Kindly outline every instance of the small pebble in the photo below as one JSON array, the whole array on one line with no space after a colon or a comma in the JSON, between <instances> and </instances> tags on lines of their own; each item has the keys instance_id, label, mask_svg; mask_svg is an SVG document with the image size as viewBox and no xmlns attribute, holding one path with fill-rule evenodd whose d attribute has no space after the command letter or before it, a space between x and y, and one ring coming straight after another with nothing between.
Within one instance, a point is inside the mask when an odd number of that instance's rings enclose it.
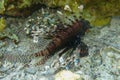
<instances>
[{"instance_id":1,"label":"small pebble","mask_svg":"<svg viewBox=\"0 0 120 80\"><path fill-rule=\"evenodd\" d=\"M33 74L35 74L37 71L37 69L33 68L28 68L27 69L26 68L24 72L26 73Z\"/></svg>"},{"instance_id":2,"label":"small pebble","mask_svg":"<svg viewBox=\"0 0 120 80\"><path fill-rule=\"evenodd\" d=\"M108 52L107 55L108 56L111 58L115 57L115 56L112 52Z\"/></svg>"},{"instance_id":3,"label":"small pebble","mask_svg":"<svg viewBox=\"0 0 120 80\"><path fill-rule=\"evenodd\" d=\"M9 70L9 68L3 67L1 67L0 70L0 72L7 72L5 71Z\"/></svg>"}]
</instances>

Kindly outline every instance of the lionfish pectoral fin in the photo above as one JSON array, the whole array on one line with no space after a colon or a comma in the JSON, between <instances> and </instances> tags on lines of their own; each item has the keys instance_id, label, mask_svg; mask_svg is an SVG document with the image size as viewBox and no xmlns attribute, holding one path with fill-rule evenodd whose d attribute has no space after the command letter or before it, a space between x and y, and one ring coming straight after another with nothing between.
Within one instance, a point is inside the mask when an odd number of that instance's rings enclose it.
<instances>
[{"instance_id":1,"label":"lionfish pectoral fin","mask_svg":"<svg viewBox=\"0 0 120 80\"><path fill-rule=\"evenodd\" d=\"M81 42L82 43L78 44L77 49L76 49L80 55L80 57L83 57L88 55L88 47L85 43Z\"/></svg>"},{"instance_id":2,"label":"lionfish pectoral fin","mask_svg":"<svg viewBox=\"0 0 120 80\"><path fill-rule=\"evenodd\" d=\"M43 58L36 63L35 62L35 66L39 66L40 65L45 64L46 60L50 57L47 56L44 56Z\"/></svg>"},{"instance_id":3,"label":"lionfish pectoral fin","mask_svg":"<svg viewBox=\"0 0 120 80\"><path fill-rule=\"evenodd\" d=\"M65 47L65 49L64 47L60 53L59 51L59 57L60 57L65 53L70 53L71 54L72 53L74 49L70 47Z\"/></svg>"}]
</instances>

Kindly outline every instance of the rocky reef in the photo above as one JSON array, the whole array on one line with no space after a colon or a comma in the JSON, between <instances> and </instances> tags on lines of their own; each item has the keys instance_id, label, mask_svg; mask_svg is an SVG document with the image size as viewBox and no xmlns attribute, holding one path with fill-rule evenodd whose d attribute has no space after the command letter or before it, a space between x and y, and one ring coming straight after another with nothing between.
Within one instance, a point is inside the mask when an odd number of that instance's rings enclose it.
<instances>
[{"instance_id":1,"label":"rocky reef","mask_svg":"<svg viewBox=\"0 0 120 80\"><path fill-rule=\"evenodd\" d=\"M111 16L116 16L120 15L119 10L120 12L120 5L119 7L120 0L116 1L117 0L112 0L108 1L104 0L103 1L99 0L95 1L96 0L50 0L52 1L46 0L15 0L17 1L13 0L1 0L0 3L0 10L1 8L0 14L3 15L7 15L16 17L21 16L26 17L24 16L29 16L33 11L39 9L37 8L41 8L42 5L50 7L55 8L59 7L60 8L64 11L65 11L64 15L65 14L67 13L68 17L71 12L74 12L75 15L77 15L81 13L84 18L89 20L93 26L98 26L105 25L109 23L111 19Z\"/></svg>"}]
</instances>

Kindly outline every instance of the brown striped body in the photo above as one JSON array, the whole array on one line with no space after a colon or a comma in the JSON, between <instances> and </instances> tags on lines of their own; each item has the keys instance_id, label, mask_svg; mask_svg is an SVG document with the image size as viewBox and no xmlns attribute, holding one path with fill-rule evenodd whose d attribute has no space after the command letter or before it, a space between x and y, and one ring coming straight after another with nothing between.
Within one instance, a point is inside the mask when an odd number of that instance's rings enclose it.
<instances>
[{"instance_id":1,"label":"brown striped body","mask_svg":"<svg viewBox=\"0 0 120 80\"><path fill-rule=\"evenodd\" d=\"M64 47L70 42L74 39L72 38L74 38L79 34L81 36L85 34L86 30L88 30L90 28L89 23L85 20L76 20L75 23L74 21L72 25L68 25L70 26L62 30L59 30L53 38L51 42L49 43L45 49L37 53L33 54L35 57L40 56L47 56L52 55L58 50Z\"/></svg>"}]
</instances>

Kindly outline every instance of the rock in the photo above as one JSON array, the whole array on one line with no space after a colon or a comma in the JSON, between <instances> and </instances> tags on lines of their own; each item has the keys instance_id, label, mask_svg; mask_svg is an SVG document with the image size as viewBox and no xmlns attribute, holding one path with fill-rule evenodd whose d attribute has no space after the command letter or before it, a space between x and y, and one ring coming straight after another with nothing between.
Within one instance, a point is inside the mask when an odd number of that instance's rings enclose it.
<instances>
[{"instance_id":1,"label":"rock","mask_svg":"<svg viewBox=\"0 0 120 80\"><path fill-rule=\"evenodd\" d=\"M0 71L0 80L6 77L7 75L8 74L2 73Z\"/></svg>"},{"instance_id":2,"label":"rock","mask_svg":"<svg viewBox=\"0 0 120 80\"><path fill-rule=\"evenodd\" d=\"M83 77L79 75L67 70L65 70L58 72L55 76L55 80L83 80Z\"/></svg>"},{"instance_id":3,"label":"rock","mask_svg":"<svg viewBox=\"0 0 120 80\"><path fill-rule=\"evenodd\" d=\"M0 70L0 72L5 72L10 68L1 67Z\"/></svg>"},{"instance_id":4,"label":"rock","mask_svg":"<svg viewBox=\"0 0 120 80\"><path fill-rule=\"evenodd\" d=\"M25 69L24 73L25 71L25 73L34 74L37 72L37 69L32 67L33 68L29 68Z\"/></svg>"}]
</instances>

